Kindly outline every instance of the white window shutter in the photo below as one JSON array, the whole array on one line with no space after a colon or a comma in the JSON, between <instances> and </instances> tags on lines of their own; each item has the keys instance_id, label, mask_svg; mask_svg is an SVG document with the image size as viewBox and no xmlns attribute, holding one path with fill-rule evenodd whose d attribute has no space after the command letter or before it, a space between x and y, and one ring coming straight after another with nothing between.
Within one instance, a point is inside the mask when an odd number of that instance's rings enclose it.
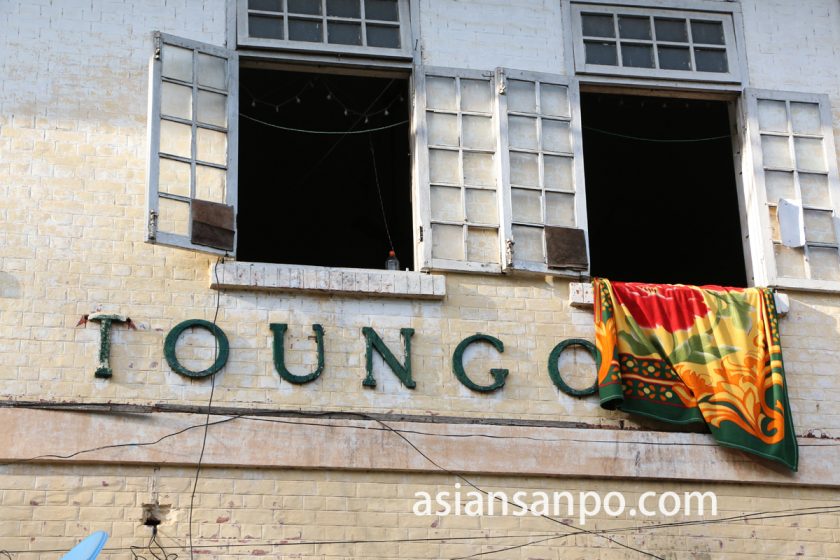
<instances>
[{"instance_id":1,"label":"white window shutter","mask_svg":"<svg viewBox=\"0 0 840 560\"><path fill-rule=\"evenodd\" d=\"M578 84L566 77L498 68L497 73L505 86L498 88L501 170L505 206L504 233L511 244L509 265L514 268L543 272L566 272L575 275L588 272L588 250L586 234L586 202L583 175L583 157Z\"/></svg>"},{"instance_id":2,"label":"white window shutter","mask_svg":"<svg viewBox=\"0 0 840 560\"><path fill-rule=\"evenodd\" d=\"M421 268L485 272L500 272L502 259L500 236L500 188L497 147L498 124L494 91L495 83L493 72L456 69L421 67L418 71L419 102L415 120L417 129L416 163L415 174L420 190L421 223L423 228Z\"/></svg>"},{"instance_id":3,"label":"white window shutter","mask_svg":"<svg viewBox=\"0 0 840 560\"><path fill-rule=\"evenodd\" d=\"M238 61L236 51L156 32L154 54L150 63L149 132L147 212L147 242L217 254L235 255L237 188Z\"/></svg>"},{"instance_id":4,"label":"white window shutter","mask_svg":"<svg viewBox=\"0 0 840 560\"><path fill-rule=\"evenodd\" d=\"M840 229L837 224L840 213L840 180L834 143L830 103L828 95L762 90L746 90L745 122L748 138L747 152L749 156L745 170L752 179L752 189L747 198L752 261L757 283L789 288L840 291Z\"/></svg>"}]
</instances>

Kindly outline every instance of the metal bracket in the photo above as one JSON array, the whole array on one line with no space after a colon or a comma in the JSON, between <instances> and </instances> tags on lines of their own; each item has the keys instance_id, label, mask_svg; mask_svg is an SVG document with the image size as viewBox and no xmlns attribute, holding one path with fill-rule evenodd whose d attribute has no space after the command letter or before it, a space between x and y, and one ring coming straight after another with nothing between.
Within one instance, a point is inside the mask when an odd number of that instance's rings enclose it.
<instances>
[{"instance_id":1,"label":"metal bracket","mask_svg":"<svg viewBox=\"0 0 840 560\"><path fill-rule=\"evenodd\" d=\"M495 73L496 80L497 86L497 91L499 95L506 95L506 78L505 73L503 68L496 68Z\"/></svg>"},{"instance_id":2,"label":"metal bracket","mask_svg":"<svg viewBox=\"0 0 840 560\"><path fill-rule=\"evenodd\" d=\"M147 228L147 236L148 240L153 241L156 239L157 224L158 220L158 215L156 211L150 209L149 214Z\"/></svg>"}]
</instances>

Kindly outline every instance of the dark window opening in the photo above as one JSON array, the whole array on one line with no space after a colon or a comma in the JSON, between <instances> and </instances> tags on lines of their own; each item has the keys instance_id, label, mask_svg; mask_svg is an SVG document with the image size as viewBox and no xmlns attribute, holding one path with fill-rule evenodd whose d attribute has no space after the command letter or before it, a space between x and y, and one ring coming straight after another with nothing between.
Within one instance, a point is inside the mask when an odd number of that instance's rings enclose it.
<instances>
[{"instance_id":1,"label":"dark window opening","mask_svg":"<svg viewBox=\"0 0 840 560\"><path fill-rule=\"evenodd\" d=\"M742 287L747 285L732 149L727 102L583 93L582 98L583 148L584 154L591 275L615 280L658 283L707 284Z\"/></svg>"},{"instance_id":2,"label":"dark window opening","mask_svg":"<svg viewBox=\"0 0 840 560\"><path fill-rule=\"evenodd\" d=\"M240 73L238 259L244 261L378 269L383 269L392 245L402 269L413 268L413 253L407 80L242 68ZM312 131L337 131L343 134L317 134Z\"/></svg>"}]
</instances>

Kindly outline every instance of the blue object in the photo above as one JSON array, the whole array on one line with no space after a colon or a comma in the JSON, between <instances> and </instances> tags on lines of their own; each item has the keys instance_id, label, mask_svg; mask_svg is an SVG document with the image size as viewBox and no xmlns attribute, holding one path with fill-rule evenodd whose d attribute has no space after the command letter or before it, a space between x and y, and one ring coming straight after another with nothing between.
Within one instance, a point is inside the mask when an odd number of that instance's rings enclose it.
<instances>
[{"instance_id":1,"label":"blue object","mask_svg":"<svg viewBox=\"0 0 840 560\"><path fill-rule=\"evenodd\" d=\"M98 555L104 546L109 536L105 531L98 531L86 538L70 550L67 554L63 556L61 560L94 560Z\"/></svg>"}]
</instances>

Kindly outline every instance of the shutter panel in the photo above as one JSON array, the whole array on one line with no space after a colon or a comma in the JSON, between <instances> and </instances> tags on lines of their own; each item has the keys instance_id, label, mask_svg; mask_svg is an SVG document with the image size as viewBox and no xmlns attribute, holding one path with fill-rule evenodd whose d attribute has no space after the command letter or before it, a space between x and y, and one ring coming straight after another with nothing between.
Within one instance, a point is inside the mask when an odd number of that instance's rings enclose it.
<instances>
[{"instance_id":1,"label":"shutter panel","mask_svg":"<svg viewBox=\"0 0 840 560\"><path fill-rule=\"evenodd\" d=\"M422 268L493 272L501 272L501 258L498 177L496 104L494 91L495 81L492 73L457 69L421 68L422 82L419 86L420 95L417 146L422 221L424 225L423 254Z\"/></svg>"},{"instance_id":2,"label":"shutter panel","mask_svg":"<svg viewBox=\"0 0 840 560\"><path fill-rule=\"evenodd\" d=\"M147 211L148 221L147 242L218 254L235 254L235 221L237 201L237 176L238 66L236 53L223 48L160 33L155 33L155 52L150 69L148 186Z\"/></svg>"},{"instance_id":3,"label":"shutter panel","mask_svg":"<svg viewBox=\"0 0 840 560\"><path fill-rule=\"evenodd\" d=\"M508 211L505 222L506 238L512 240L512 264L514 268L541 271L564 269L585 272L588 268L588 251L586 241L586 205L583 181L583 162L578 85L564 77L501 69L496 74L503 76L504 87L499 88L499 111L501 123L502 176Z\"/></svg>"},{"instance_id":4,"label":"shutter panel","mask_svg":"<svg viewBox=\"0 0 840 560\"><path fill-rule=\"evenodd\" d=\"M748 90L746 104L748 129L753 169L756 207L759 231L751 231L753 254L765 256L767 284L785 287L834 290L840 290L840 229L837 224L840 207L840 184L833 138L829 98L824 95L770 91Z\"/></svg>"}]
</instances>

